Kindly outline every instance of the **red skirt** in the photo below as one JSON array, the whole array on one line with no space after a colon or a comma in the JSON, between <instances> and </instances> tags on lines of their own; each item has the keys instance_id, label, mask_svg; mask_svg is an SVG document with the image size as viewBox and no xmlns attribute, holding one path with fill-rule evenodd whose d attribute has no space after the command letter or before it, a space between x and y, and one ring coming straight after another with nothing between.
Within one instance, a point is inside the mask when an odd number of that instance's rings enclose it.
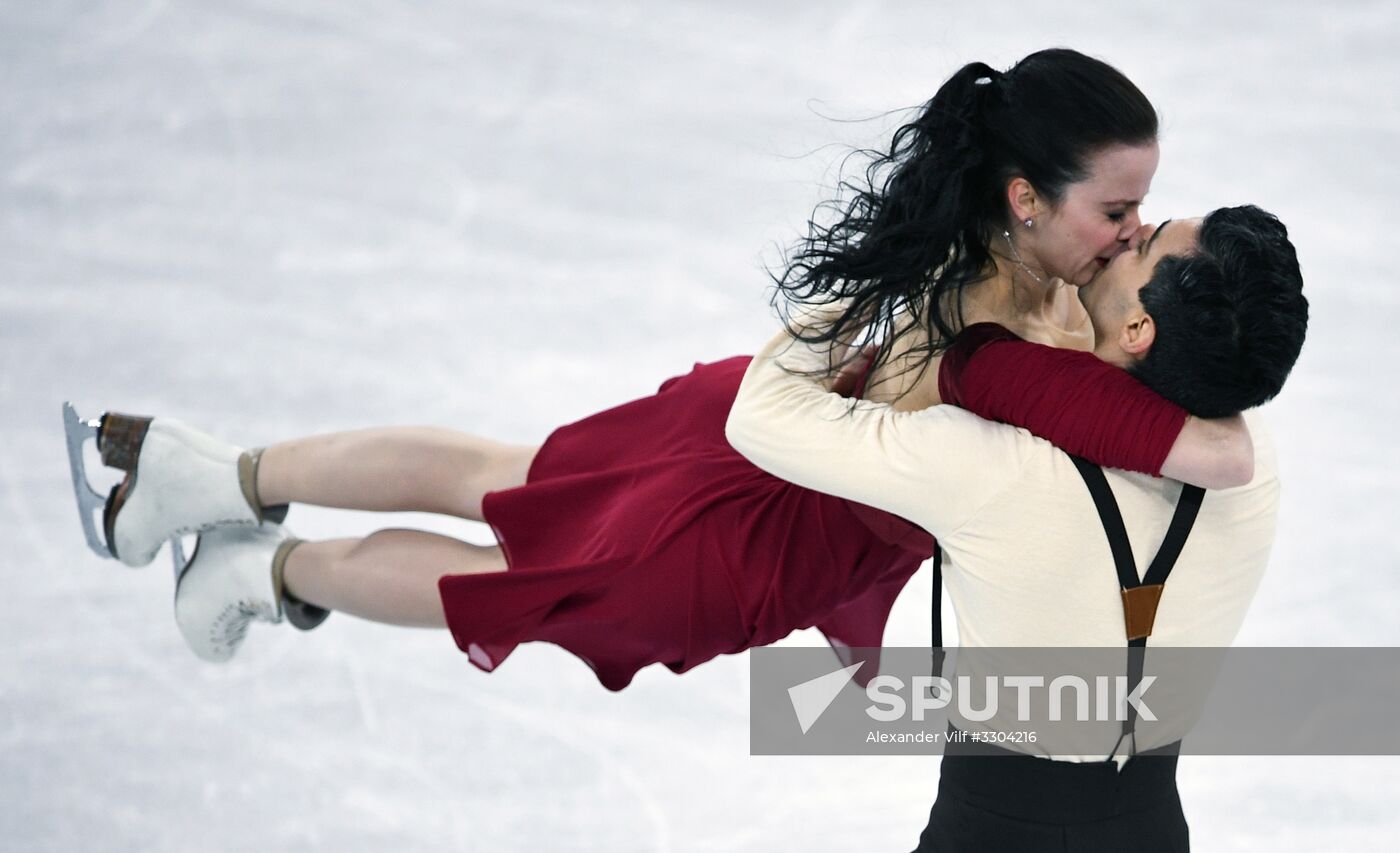
<instances>
[{"instance_id":1,"label":"red skirt","mask_svg":"<svg viewBox=\"0 0 1400 853\"><path fill-rule=\"evenodd\" d=\"M482 511L503 549L509 571L443 577L439 585L448 624L457 646L482 670L493 671L519 643L546 640L584 659L606 689L622 690L642 666L659 662L679 673L716 656L774 642L796 629L818 626L844 661L874 660L856 673L861 683L874 675L889 609L908 579L933 552L933 538L919 528L877 509L790 484L752 465L728 444L723 429L750 357L735 356L666 380L655 393L554 430L534 458L524 486L485 494Z\"/></svg>"}]
</instances>

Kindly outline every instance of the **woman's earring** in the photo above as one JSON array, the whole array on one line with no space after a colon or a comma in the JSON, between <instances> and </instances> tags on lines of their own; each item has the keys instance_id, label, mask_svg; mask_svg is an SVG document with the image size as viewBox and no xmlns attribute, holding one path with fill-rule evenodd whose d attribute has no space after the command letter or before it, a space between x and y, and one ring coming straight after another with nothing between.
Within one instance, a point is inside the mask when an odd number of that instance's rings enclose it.
<instances>
[{"instance_id":1,"label":"woman's earring","mask_svg":"<svg viewBox=\"0 0 1400 853\"><path fill-rule=\"evenodd\" d=\"M1029 228L1033 226L1033 218L1026 218L1024 222L1025 227Z\"/></svg>"}]
</instances>

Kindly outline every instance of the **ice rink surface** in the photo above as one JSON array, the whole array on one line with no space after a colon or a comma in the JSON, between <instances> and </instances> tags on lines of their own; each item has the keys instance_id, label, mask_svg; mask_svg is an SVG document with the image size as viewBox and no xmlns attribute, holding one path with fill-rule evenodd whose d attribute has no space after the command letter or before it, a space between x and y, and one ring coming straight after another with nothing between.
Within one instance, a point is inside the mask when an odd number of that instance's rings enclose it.
<instances>
[{"instance_id":1,"label":"ice rink surface","mask_svg":"<svg viewBox=\"0 0 1400 853\"><path fill-rule=\"evenodd\" d=\"M379 423L439 423L513 441L538 441L557 425L645 393L696 362L752 351L775 330L761 262L798 233L847 146L883 144L904 108L920 104L963 61L1003 66L1041 46L1069 45L1112 61L1142 86L1164 115L1162 166L1144 215L1151 220L1252 201L1281 215L1298 245L1313 311L1309 342L1283 396L1269 407L1285 479L1281 523L1271 568L1238 642L1249 645L1396 645L1400 640L1397 450L1400 291L1392 248L1400 191L1400 5L1389 3L952 4L948 3L16 2L0 4L0 848L9 851L665 851L903 851L913 847L936 791L933 758L765 758L748 756L746 658L718 659L680 677L652 667L620 694L605 692L581 663L554 647L524 646L491 676L473 669L444 634L382 628L339 616L310 636L259 625L231 666L199 665L173 628L169 563L134 572L88 552L76 521L60 430L59 402L180 417L243 444ZM1181 788L1196 851L1380 850L1400 834L1400 759L1186 758ZM381 517L295 508L289 524L303 537L361 534L386 523ZM926 643L927 574L920 573L898 604L886 642ZM398 516L386 524L424 526L488 543L490 531L467 522Z\"/></svg>"}]
</instances>

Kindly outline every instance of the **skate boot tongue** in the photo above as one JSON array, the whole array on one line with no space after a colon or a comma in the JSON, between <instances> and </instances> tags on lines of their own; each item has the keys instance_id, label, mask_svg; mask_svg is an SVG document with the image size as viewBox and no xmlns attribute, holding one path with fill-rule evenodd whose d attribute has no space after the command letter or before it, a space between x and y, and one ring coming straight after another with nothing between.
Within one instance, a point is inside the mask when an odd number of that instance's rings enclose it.
<instances>
[{"instance_id":1,"label":"skate boot tongue","mask_svg":"<svg viewBox=\"0 0 1400 853\"><path fill-rule=\"evenodd\" d=\"M280 601L281 611L286 620L297 629L307 631L314 629L328 618L330 610L302 601L286 590L284 582L284 571L285 563L293 548L300 544L302 540L289 537L280 544L273 557L272 570L274 590Z\"/></svg>"},{"instance_id":2,"label":"skate boot tongue","mask_svg":"<svg viewBox=\"0 0 1400 853\"><path fill-rule=\"evenodd\" d=\"M329 617L330 611L324 608L304 602L284 592L282 605L285 620L299 630L308 631L317 627Z\"/></svg>"}]
</instances>

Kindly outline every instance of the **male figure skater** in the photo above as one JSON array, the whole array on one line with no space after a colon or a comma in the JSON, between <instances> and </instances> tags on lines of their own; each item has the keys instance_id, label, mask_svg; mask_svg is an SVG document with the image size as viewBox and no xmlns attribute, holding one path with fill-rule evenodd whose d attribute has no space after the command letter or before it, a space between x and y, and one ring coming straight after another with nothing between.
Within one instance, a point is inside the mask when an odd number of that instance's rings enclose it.
<instances>
[{"instance_id":1,"label":"male figure skater","mask_svg":"<svg viewBox=\"0 0 1400 853\"><path fill-rule=\"evenodd\" d=\"M1017 428L987 421L949 404L906 413L864 401L848 414L848 401L799 371L826 368L829 354L793 340L785 329L753 358L729 417L726 433L733 446L758 466L797 484L882 508L916 523L936 537L945 555L944 571L963 647L1029 647L1178 646L1229 646L1261 581L1274 534L1279 488L1272 445L1263 423L1253 412L1245 416L1255 447L1254 473L1245 486L1206 493L1175 481L1092 466ZM1080 295L1096 333L1095 356L1123 367L1164 396L1199 416L1224 417L1258 405L1276 395L1297 358L1306 332L1307 306L1294 250L1279 220L1255 207L1217 209L1202 220L1179 220L1146 227ZM944 755L938 795L917 851L1185 850L1189 839L1175 781L1177 743L1155 744L1125 739L1101 760L1058 760L1033 754L991 758ZM1029 346L1012 335L974 325L942 360L939 388L946 403L963 394L965 347Z\"/></svg>"}]
</instances>

